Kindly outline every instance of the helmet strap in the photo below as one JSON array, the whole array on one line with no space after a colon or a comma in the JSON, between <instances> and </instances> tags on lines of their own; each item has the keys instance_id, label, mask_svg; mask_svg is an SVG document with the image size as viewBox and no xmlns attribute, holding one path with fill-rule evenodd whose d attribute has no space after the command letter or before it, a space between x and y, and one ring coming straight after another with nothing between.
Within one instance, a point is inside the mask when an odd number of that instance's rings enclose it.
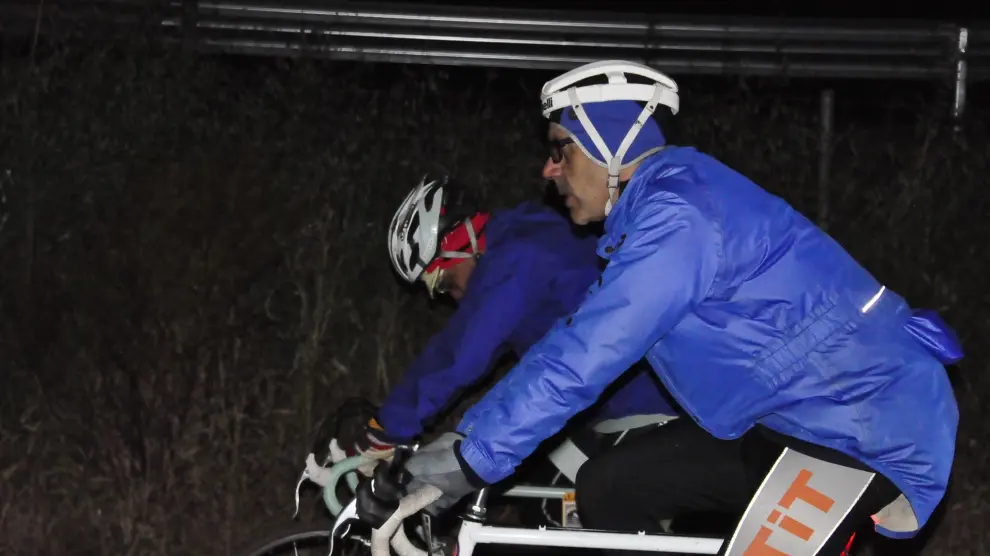
<instances>
[{"instance_id":1,"label":"helmet strap","mask_svg":"<svg viewBox=\"0 0 990 556\"><path fill-rule=\"evenodd\" d=\"M472 252L439 250L436 258L461 259L480 258L482 254L479 250L479 246L478 237L473 224L470 218L465 218L464 223L467 231ZM434 298L434 292L444 270L438 268L431 273L423 277L430 297Z\"/></svg>"},{"instance_id":2,"label":"helmet strap","mask_svg":"<svg viewBox=\"0 0 990 556\"><path fill-rule=\"evenodd\" d=\"M480 258L479 246L477 238L477 235L470 217L464 219L464 223L467 231L471 248L471 253L460 251L449 251L441 250L438 252L438 256L446 258L476 258L474 259Z\"/></svg>"}]
</instances>

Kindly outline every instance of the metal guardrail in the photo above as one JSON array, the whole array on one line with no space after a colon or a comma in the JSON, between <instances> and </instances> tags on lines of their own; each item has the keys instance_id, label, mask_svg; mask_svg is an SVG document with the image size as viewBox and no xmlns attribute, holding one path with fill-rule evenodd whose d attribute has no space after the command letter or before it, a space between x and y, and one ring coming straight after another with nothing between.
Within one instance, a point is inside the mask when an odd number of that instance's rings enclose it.
<instances>
[{"instance_id":1,"label":"metal guardrail","mask_svg":"<svg viewBox=\"0 0 990 556\"><path fill-rule=\"evenodd\" d=\"M563 70L605 57L640 61L675 75L747 75L868 79L945 80L956 85L956 114L962 114L967 82L990 79L990 24L969 27L924 21L869 23L840 20L812 20L697 16L493 8L387 3L302 0L237 0L229 1L164 0L156 20L168 41L182 42L200 51L279 56L298 55L347 60ZM79 13L87 5L108 6L122 14L142 3L138 0L66 1L59 9ZM37 2L22 0L20 18L36 17Z\"/></svg>"},{"instance_id":2,"label":"metal guardrail","mask_svg":"<svg viewBox=\"0 0 990 556\"><path fill-rule=\"evenodd\" d=\"M990 79L990 28L970 29L956 25L924 22L868 24L845 21L807 21L760 18L671 17L658 14L620 14L601 12L522 10L357 2L204 1L171 1L172 10L184 10L162 21L175 39L190 42L205 51L269 55L295 54L350 60L564 70L607 57L639 61L673 74L744 75L873 79L944 79L954 86L953 118L959 119L965 110L967 81Z\"/></svg>"},{"instance_id":3,"label":"metal guardrail","mask_svg":"<svg viewBox=\"0 0 990 556\"><path fill-rule=\"evenodd\" d=\"M609 13L496 9L359 2L267 2L199 1L193 14L180 15L181 1L170 2L175 13L162 22L178 39L194 28L197 44L204 50L271 55L300 54L350 60L492 66L558 70L604 58L630 59L653 65L675 74L745 74L884 79L895 78L922 79L952 77L958 27L950 24L915 23L862 25L843 21L808 23L792 20L697 17L665 17L658 14L615 14Z\"/></svg>"}]
</instances>

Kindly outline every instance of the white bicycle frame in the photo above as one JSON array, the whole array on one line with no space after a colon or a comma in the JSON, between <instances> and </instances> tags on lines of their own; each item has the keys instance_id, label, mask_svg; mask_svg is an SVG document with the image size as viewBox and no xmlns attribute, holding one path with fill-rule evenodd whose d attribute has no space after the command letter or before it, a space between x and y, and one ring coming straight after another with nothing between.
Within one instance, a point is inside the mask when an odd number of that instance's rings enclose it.
<instances>
[{"instance_id":1,"label":"white bicycle frame","mask_svg":"<svg viewBox=\"0 0 990 556\"><path fill-rule=\"evenodd\" d=\"M625 533L584 529L569 529L541 527L537 529L485 525L483 521L488 493L488 488L478 491L468 511L464 516L457 538L457 556L471 556L476 546L480 544L499 544L556 547L648 551L687 554L717 554L724 542L722 538L683 536L667 534ZM403 556L428 556L425 551L399 553Z\"/></svg>"},{"instance_id":2,"label":"white bicycle frame","mask_svg":"<svg viewBox=\"0 0 990 556\"><path fill-rule=\"evenodd\" d=\"M543 527L532 529L484 525L484 520L489 489L485 488L478 491L468 511L462 517L462 522L457 539L457 556L472 556L474 548L480 544L498 544L557 547L634 550L686 554L717 554L724 542L722 538L684 536L667 534L625 533L579 529L554 529ZM409 540L401 524L404 519L417 512L437 498L441 494L437 491L433 497L422 496L403 499L398 512L382 529L373 529L371 540L372 556L389 556L389 544L400 556L440 556L437 552L432 555L426 551L415 547ZM330 534L331 539L340 538L349 531L350 522L357 519L356 499L350 502L339 514ZM338 536L338 530L345 527L344 532ZM324 488L335 488L334 484ZM333 539L331 545L331 556L333 548Z\"/></svg>"}]
</instances>

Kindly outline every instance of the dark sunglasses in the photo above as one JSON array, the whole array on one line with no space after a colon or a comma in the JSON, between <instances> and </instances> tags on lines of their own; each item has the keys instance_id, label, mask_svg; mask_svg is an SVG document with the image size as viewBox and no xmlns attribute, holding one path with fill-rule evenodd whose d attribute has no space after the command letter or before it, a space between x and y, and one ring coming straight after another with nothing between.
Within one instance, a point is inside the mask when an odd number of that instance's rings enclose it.
<instances>
[{"instance_id":1,"label":"dark sunglasses","mask_svg":"<svg viewBox=\"0 0 990 556\"><path fill-rule=\"evenodd\" d=\"M574 142L573 138L568 138L552 140L548 140L548 145L549 155L554 164L559 164L562 160L563 156L562 151L565 146Z\"/></svg>"}]
</instances>

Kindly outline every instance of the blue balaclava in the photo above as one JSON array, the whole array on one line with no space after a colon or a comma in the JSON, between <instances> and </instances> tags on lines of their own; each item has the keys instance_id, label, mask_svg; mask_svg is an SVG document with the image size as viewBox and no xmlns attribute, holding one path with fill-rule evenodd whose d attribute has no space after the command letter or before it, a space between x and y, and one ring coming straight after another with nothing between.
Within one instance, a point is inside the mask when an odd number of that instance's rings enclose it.
<instances>
[{"instance_id":1,"label":"blue balaclava","mask_svg":"<svg viewBox=\"0 0 990 556\"><path fill-rule=\"evenodd\" d=\"M622 100L618 101L587 103L583 105L589 119L607 146L610 154L615 155L623 140L643 110L642 106L634 101ZM622 158L622 169L659 150L666 144L666 138L655 119L649 118L640 130ZM567 107L563 109L558 123L568 131L587 156L604 167L608 167L609 160L598 148L572 108Z\"/></svg>"},{"instance_id":2,"label":"blue balaclava","mask_svg":"<svg viewBox=\"0 0 990 556\"><path fill-rule=\"evenodd\" d=\"M567 107L560 112L558 123L567 130L579 148L591 159L608 170L610 161L618 152L624 140L643 112L643 108L639 103L629 100L583 103L585 114L607 148L608 153L603 153L581 121L573 108ZM629 146L621 156L620 165L614 172L619 171L662 149L666 144L666 139L656 120L650 116L644 122ZM609 185L609 196L606 206L606 215L611 211L613 190ZM614 185L621 189L622 184L618 183Z\"/></svg>"}]
</instances>

